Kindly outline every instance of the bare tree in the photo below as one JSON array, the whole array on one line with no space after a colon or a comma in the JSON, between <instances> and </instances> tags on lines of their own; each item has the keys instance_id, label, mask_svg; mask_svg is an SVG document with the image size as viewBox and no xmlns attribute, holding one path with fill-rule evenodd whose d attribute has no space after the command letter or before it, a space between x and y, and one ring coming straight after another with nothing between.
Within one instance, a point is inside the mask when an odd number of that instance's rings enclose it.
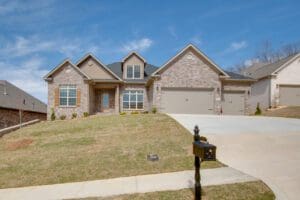
<instances>
[{"instance_id":1,"label":"bare tree","mask_svg":"<svg viewBox=\"0 0 300 200\"><path fill-rule=\"evenodd\" d=\"M272 63L284 58L300 53L300 42L296 42L287 44L282 46L278 49L274 50L270 41L266 40L261 45L257 51L255 56L250 59L247 60L250 61L250 65L255 65L260 66L265 63ZM245 68L249 67L249 63L244 62L240 62L228 69L234 72L239 72L241 73Z\"/></svg>"},{"instance_id":2,"label":"bare tree","mask_svg":"<svg viewBox=\"0 0 300 200\"><path fill-rule=\"evenodd\" d=\"M290 56L295 55L300 52L300 44L299 42L297 43L293 43L285 45L281 47L280 52L281 53L283 57L287 57Z\"/></svg>"},{"instance_id":3,"label":"bare tree","mask_svg":"<svg viewBox=\"0 0 300 200\"><path fill-rule=\"evenodd\" d=\"M272 47L272 45L270 41L267 40L263 42L259 48L256 54L256 58L258 58L261 62L268 63L272 62L274 58L274 51Z\"/></svg>"}]
</instances>

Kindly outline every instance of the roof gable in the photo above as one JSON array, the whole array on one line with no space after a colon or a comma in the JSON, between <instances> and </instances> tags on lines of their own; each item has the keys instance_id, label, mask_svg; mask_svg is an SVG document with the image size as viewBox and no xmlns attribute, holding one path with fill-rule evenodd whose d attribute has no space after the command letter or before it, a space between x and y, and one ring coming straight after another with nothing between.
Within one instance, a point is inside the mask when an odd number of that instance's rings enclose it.
<instances>
[{"instance_id":1,"label":"roof gable","mask_svg":"<svg viewBox=\"0 0 300 200\"><path fill-rule=\"evenodd\" d=\"M194 45L190 44L183 49L177 54L166 62L163 66L156 70L152 75L155 75L160 72L166 69L169 65L171 63L177 59L179 57L185 53L189 50L191 49L192 50L199 56L203 58L216 70L226 77L229 77L229 75L217 65L202 52L197 48Z\"/></svg>"},{"instance_id":2,"label":"roof gable","mask_svg":"<svg viewBox=\"0 0 300 200\"><path fill-rule=\"evenodd\" d=\"M44 79L44 80L48 81L52 79L51 76L54 74L60 69L66 65L64 64L68 64L76 71L82 76L86 79L90 79L91 78L76 66L68 59L66 59L47 74L43 77Z\"/></svg>"},{"instance_id":3,"label":"roof gable","mask_svg":"<svg viewBox=\"0 0 300 200\"><path fill-rule=\"evenodd\" d=\"M97 66L93 66L93 69L90 71L95 73L93 75L89 75L93 78L97 79L102 78L109 77L114 78L118 80L120 80L122 79L118 76L112 71L104 64L98 59L93 55L90 53L86 55L75 64L80 68L82 64L87 61L87 60L91 58L94 61ZM105 74L103 73L104 71L109 74ZM97 75L100 75L100 77L98 78ZM100 68L98 69L94 68L96 67ZM88 73L88 69L86 72ZM107 76L108 75L110 76Z\"/></svg>"},{"instance_id":4,"label":"roof gable","mask_svg":"<svg viewBox=\"0 0 300 200\"><path fill-rule=\"evenodd\" d=\"M132 51L134 52L131 52L126 56L122 59L123 64L127 59L128 59L134 55L136 56L145 63L146 63L146 61L142 56L137 53L138 52Z\"/></svg>"}]
</instances>

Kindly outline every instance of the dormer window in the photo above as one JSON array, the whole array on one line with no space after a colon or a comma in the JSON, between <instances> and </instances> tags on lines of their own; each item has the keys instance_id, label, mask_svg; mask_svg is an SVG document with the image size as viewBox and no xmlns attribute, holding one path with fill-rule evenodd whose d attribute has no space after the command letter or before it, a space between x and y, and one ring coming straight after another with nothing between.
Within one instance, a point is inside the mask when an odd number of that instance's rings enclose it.
<instances>
[{"instance_id":1,"label":"dormer window","mask_svg":"<svg viewBox=\"0 0 300 200\"><path fill-rule=\"evenodd\" d=\"M127 65L127 79L140 79L141 77L141 70L140 65Z\"/></svg>"}]
</instances>

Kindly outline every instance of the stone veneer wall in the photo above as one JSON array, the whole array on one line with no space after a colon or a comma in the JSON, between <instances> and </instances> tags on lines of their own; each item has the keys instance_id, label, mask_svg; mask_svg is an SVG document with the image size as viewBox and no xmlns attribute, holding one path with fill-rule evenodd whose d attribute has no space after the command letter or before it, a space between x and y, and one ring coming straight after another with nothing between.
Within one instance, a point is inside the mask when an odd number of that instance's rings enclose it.
<instances>
[{"instance_id":1,"label":"stone veneer wall","mask_svg":"<svg viewBox=\"0 0 300 200\"><path fill-rule=\"evenodd\" d=\"M20 122L20 115L19 110L3 108L0 108L0 129L8 127L19 124ZM41 113L26 111L22 111L21 114L22 112L21 116L22 122L26 122L37 119L44 120L46 120L46 113Z\"/></svg>"},{"instance_id":2,"label":"stone veneer wall","mask_svg":"<svg viewBox=\"0 0 300 200\"><path fill-rule=\"evenodd\" d=\"M186 88L214 88L215 106L215 113L219 113L221 100L220 95L221 83L219 77L219 72L213 69L214 67L203 58L197 55L197 53L193 49L189 49L181 55L176 58L173 62L169 64L163 72L161 72L160 78L157 78L154 82L153 89L153 103L160 111L161 103L161 92L163 87ZM219 87L219 92L217 91Z\"/></svg>"},{"instance_id":3,"label":"stone veneer wall","mask_svg":"<svg viewBox=\"0 0 300 200\"><path fill-rule=\"evenodd\" d=\"M248 115L254 111L251 110L251 106L249 100L251 93L251 85L250 83L246 83L234 81L224 81L222 85L222 93L225 89L225 91L244 91L245 103L245 114Z\"/></svg>"},{"instance_id":4,"label":"stone veneer wall","mask_svg":"<svg viewBox=\"0 0 300 200\"><path fill-rule=\"evenodd\" d=\"M83 116L84 111L85 112L89 112L89 85L77 71L67 63L62 68L53 75L53 80L48 82L48 98L47 115L47 119L50 119L51 114L51 110L53 107L56 117L58 118L62 115L66 115L67 118L71 118L72 114L73 113L77 113L78 118L79 117ZM55 106L55 89L60 87L59 86L65 84L73 84L77 86L77 89L80 89L80 106L65 107Z\"/></svg>"}]
</instances>

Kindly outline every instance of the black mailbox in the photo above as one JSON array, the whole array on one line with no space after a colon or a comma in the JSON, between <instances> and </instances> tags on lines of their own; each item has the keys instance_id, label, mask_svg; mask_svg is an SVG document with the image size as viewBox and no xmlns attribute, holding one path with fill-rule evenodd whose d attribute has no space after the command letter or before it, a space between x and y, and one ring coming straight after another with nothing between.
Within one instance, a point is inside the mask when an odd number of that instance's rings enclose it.
<instances>
[{"instance_id":1,"label":"black mailbox","mask_svg":"<svg viewBox=\"0 0 300 200\"><path fill-rule=\"evenodd\" d=\"M193 151L194 155L199 156L201 159L201 161L215 161L216 159L216 146L208 143L206 142L199 141L195 141L194 143L193 141Z\"/></svg>"},{"instance_id":2,"label":"black mailbox","mask_svg":"<svg viewBox=\"0 0 300 200\"><path fill-rule=\"evenodd\" d=\"M195 163L194 161L195 169L195 200L201 200L201 195L200 170L201 162L204 161L215 161L216 159L216 146L208 143L209 142L201 141L200 139L199 130L198 126L195 126L194 131L193 154L194 152L195 158Z\"/></svg>"}]
</instances>

